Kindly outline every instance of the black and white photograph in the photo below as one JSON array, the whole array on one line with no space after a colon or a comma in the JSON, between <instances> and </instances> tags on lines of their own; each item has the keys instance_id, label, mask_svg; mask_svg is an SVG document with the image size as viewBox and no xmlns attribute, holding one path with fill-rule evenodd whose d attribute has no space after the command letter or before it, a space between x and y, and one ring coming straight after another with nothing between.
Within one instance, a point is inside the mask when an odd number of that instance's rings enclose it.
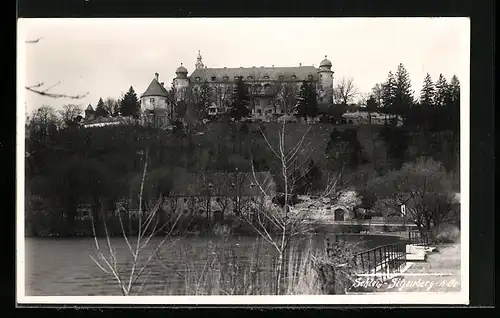
<instances>
[{"instance_id":1,"label":"black and white photograph","mask_svg":"<svg viewBox=\"0 0 500 318\"><path fill-rule=\"evenodd\" d=\"M37 18L18 19L16 277L17 303L157 304L469 304L469 111L470 19L466 18Z\"/></svg>"}]
</instances>

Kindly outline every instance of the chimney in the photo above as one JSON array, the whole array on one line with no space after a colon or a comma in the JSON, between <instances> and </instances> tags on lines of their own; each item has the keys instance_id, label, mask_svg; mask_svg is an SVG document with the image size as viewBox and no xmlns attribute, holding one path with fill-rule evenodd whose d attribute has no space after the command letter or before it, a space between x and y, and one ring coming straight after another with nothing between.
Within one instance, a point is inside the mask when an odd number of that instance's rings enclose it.
<instances>
[{"instance_id":1,"label":"chimney","mask_svg":"<svg viewBox=\"0 0 500 318\"><path fill-rule=\"evenodd\" d=\"M158 82L159 77L159 73L155 73L155 78Z\"/></svg>"},{"instance_id":2,"label":"chimney","mask_svg":"<svg viewBox=\"0 0 500 318\"><path fill-rule=\"evenodd\" d=\"M161 86L164 87L164 82L161 82Z\"/></svg>"},{"instance_id":3,"label":"chimney","mask_svg":"<svg viewBox=\"0 0 500 318\"><path fill-rule=\"evenodd\" d=\"M299 66L302 66L302 63L299 63Z\"/></svg>"}]
</instances>

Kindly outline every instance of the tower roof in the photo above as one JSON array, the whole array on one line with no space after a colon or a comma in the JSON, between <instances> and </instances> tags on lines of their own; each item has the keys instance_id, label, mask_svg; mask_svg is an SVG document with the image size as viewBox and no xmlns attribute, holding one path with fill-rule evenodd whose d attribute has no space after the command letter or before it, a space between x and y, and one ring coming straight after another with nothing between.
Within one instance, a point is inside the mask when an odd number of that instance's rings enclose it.
<instances>
[{"instance_id":1,"label":"tower roof","mask_svg":"<svg viewBox=\"0 0 500 318\"><path fill-rule=\"evenodd\" d=\"M181 62L181 66L180 66L176 69L176 73L188 73L188 71L182 64Z\"/></svg>"},{"instance_id":2,"label":"tower roof","mask_svg":"<svg viewBox=\"0 0 500 318\"><path fill-rule=\"evenodd\" d=\"M141 96L141 97L154 96L169 97L168 94L167 90L160 84L156 78L154 78L146 90Z\"/></svg>"},{"instance_id":3,"label":"tower roof","mask_svg":"<svg viewBox=\"0 0 500 318\"><path fill-rule=\"evenodd\" d=\"M325 59L321 61L320 66L320 67L323 66L327 66L331 67L332 65L331 61L327 59L327 55L325 55Z\"/></svg>"},{"instance_id":4,"label":"tower roof","mask_svg":"<svg viewBox=\"0 0 500 318\"><path fill-rule=\"evenodd\" d=\"M94 110L91 104L89 104L86 109L86 111L93 111Z\"/></svg>"}]
</instances>

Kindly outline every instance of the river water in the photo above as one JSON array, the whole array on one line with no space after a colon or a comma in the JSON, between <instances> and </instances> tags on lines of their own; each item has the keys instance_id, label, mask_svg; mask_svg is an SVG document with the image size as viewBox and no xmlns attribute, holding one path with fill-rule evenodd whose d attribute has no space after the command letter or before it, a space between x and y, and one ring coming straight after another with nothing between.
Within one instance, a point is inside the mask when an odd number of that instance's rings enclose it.
<instances>
[{"instance_id":1,"label":"river water","mask_svg":"<svg viewBox=\"0 0 500 318\"><path fill-rule=\"evenodd\" d=\"M273 257L275 250L267 243L256 244L256 238L248 237L233 238L228 241L218 238L190 237L166 241L159 250L158 257L154 257L136 283L135 293L142 295L171 295L204 294L198 290L203 276L214 272L215 257L219 260L219 270L226 274L231 270L243 280L254 259L260 259L262 281L270 279ZM92 260L91 256L97 257L95 241L91 238L25 238L25 295L30 296L83 296L106 295L122 295L121 289L112 274L107 274ZM121 277L128 277L133 259L127 244L123 238L117 237L110 240L117 262ZM393 236L353 235L347 239L358 243L358 249L366 249L400 240ZM140 254L140 264L146 263L154 248L162 239L154 237ZM322 245L323 237L307 239L316 248ZM105 239L97 241L103 250L107 251ZM141 285L142 289L138 292Z\"/></svg>"}]
</instances>

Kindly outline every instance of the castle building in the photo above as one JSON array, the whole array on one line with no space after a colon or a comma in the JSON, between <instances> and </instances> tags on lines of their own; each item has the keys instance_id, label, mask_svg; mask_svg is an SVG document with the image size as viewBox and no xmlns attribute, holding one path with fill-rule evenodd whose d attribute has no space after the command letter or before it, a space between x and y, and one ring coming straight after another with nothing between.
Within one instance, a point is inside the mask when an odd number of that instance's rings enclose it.
<instances>
[{"instance_id":1,"label":"castle building","mask_svg":"<svg viewBox=\"0 0 500 318\"><path fill-rule=\"evenodd\" d=\"M176 76L173 80L173 86L175 90L175 98L177 102L186 99L189 95L200 91L202 86L206 84L210 87L212 104L208 110L210 116L226 111L231 102L235 81L239 78L244 82L250 92L252 114L256 116L263 115L290 114L300 87L303 81L311 82L316 89L319 104L326 105L333 105L333 78L332 63L326 58L320 62L319 68L312 66L282 67L268 67L208 68L202 61L201 54L199 50L194 71L188 76L188 70L182 64L175 70Z\"/></svg>"},{"instance_id":2,"label":"castle building","mask_svg":"<svg viewBox=\"0 0 500 318\"><path fill-rule=\"evenodd\" d=\"M159 74L155 72L155 76L144 93L140 96L141 109L143 112L143 120L152 124L157 127L167 126L173 122L176 118L175 103L169 95L167 90L164 86L164 82L159 82Z\"/></svg>"}]
</instances>

